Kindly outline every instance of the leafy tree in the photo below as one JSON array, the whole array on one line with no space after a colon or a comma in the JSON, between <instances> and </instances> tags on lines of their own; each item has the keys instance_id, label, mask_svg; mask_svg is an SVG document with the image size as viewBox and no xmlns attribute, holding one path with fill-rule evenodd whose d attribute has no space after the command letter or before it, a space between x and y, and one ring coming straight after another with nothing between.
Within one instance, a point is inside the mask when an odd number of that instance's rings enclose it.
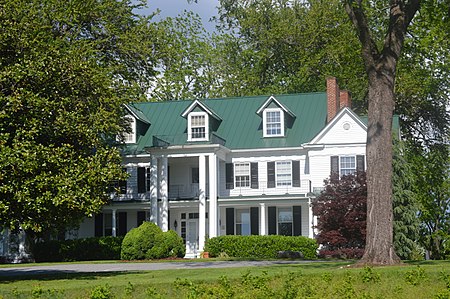
<instances>
[{"instance_id":1,"label":"leafy tree","mask_svg":"<svg viewBox=\"0 0 450 299\"><path fill-rule=\"evenodd\" d=\"M160 101L214 97L218 88L221 84L215 67L220 59L219 55L215 55L214 42L213 38L207 34L201 23L199 16L187 11L174 18L169 17L157 23L157 37L155 40L154 48L157 67L159 74L151 79L152 85L149 95L150 99Z\"/></svg>"},{"instance_id":2,"label":"leafy tree","mask_svg":"<svg viewBox=\"0 0 450 299\"><path fill-rule=\"evenodd\" d=\"M107 192L109 182L116 178L122 177L119 151L111 146L111 142L125 126L120 117L123 111L122 104L137 96L147 78L153 75L151 58L146 49L151 42L148 38L152 29L147 18L138 18L133 11L141 5L132 5L127 1L104 0L100 1L37 1L7 0L0 3L0 130L0 225L14 229L20 228L37 234L75 225L84 217L96 214L109 199Z\"/></svg>"},{"instance_id":3,"label":"leafy tree","mask_svg":"<svg viewBox=\"0 0 450 299\"><path fill-rule=\"evenodd\" d=\"M367 89L366 78L361 57L359 56L360 46L346 14L338 0L326 1L273 0L252 1L220 0L219 13L217 19L221 32L222 42L218 44L217 50L221 59L218 74L223 77L223 91L225 95L232 96L322 91L324 87L324 78L330 75L339 77L341 85L352 91L356 102L364 110L363 100Z\"/></svg>"},{"instance_id":4,"label":"leafy tree","mask_svg":"<svg viewBox=\"0 0 450 299\"><path fill-rule=\"evenodd\" d=\"M419 207L415 190L415 174L413 164L407 147L404 141L394 140L394 146L393 169L393 213L394 221L393 226L394 248L399 257L403 259L411 259L415 251L417 251L420 236L419 231L420 224L419 217Z\"/></svg>"},{"instance_id":5,"label":"leafy tree","mask_svg":"<svg viewBox=\"0 0 450 299\"><path fill-rule=\"evenodd\" d=\"M415 190L420 206L420 211L419 215L422 223L421 228L421 238L425 247L430 253L430 257L434 259L445 259L449 253L450 229L450 166L449 145L434 145L428 152L414 155L414 172L416 175L416 186Z\"/></svg>"},{"instance_id":6,"label":"leafy tree","mask_svg":"<svg viewBox=\"0 0 450 299\"><path fill-rule=\"evenodd\" d=\"M366 208L367 196L366 177L364 172L360 172L355 175L346 175L340 178L333 176L325 181L325 190L313 201L312 208L314 215L318 217L317 231L319 232L316 238L318 243L324 245L320 255L329 255L339 257L361 258L365 244L366 228Z\"/></svg>"}]
</instances>

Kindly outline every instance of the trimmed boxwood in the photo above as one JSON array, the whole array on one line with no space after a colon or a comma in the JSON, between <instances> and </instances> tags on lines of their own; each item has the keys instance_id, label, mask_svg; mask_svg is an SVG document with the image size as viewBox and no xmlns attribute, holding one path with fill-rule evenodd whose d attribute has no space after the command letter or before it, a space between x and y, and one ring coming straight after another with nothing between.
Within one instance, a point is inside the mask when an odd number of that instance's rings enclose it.
<instances>
[{"instance_id":1,"label":"trimmed boxwood","mask_svg":"<svg viewBox=\"0 0 450 299\"><path fill-rule=\"evenodd\" d=\"M281 236L277 235L259 236L255 235L249 236L242 236L229 235L225 236L221 236L208 239L205 247L205 251L208 251L211 257L216 257L225 252L229 257L250 258L276 258L279 251L299 251L303 253L305 259L313 259L317 257L316 253L318 246L315 240L301 236Z\"/></svg>"},{"instance_id":2,"label":"trimmed boxwood","mask_svg":"<svg viewBox=\"0 0 450 299\"><path fill-rule=\"evenodd\" d=\"M185 247L181 238L177 235L175 231L162 232L162 231L155 223L145 222L142 225L129 231L125 237L122 244L121 258L125 260L155 259L173 257L184 257L185 253Z\"/></svg>"},{"instance_id":3,"label":"trimmed boxwood","mask_svg":"<svg viewBox=\"0 0 450 299\"><path fill-rule=\"evenodd\" d=\"M54 240L38 242L32 246L32 250L33 256L36 262L51 262L74 261L105 260L119 260L120 258L121 244L124 237L116 237L108 236L106 237L97 237L69 240Z\"/></svg>"}]
</instances>

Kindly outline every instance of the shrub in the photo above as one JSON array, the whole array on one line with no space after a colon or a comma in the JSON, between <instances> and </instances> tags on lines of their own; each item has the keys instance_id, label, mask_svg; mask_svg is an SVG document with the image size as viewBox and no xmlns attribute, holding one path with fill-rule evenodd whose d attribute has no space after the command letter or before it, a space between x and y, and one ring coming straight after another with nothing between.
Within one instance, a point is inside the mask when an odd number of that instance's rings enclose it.
<instances>
[{"instance_id":1,"label":"shrub","mask_svg":"<svg viewBox=\"0 0 450 299\"><path fill-rule=\"evenodd\" d=\"M104 260L116 260L120 259L120 250L123 237L116 237L109 236L105 237L97 237L81 239L67 240L56 240L44 241L34 244L32 251L34 258L36 262L50 262L73 261Z\"/></svg>"},{"instance_id":2,"label":"shrub","mask_svg":"<svg viewBox=\"0 0 450 299\"><path fill-rule=\"evenodd\" d=\"M301 236L281 236L277 235L261 236L235 236L229 235L227 236L221 236L212 238L208 240L205 246L205 251L208 251L212 257L216 257L225 254L231 257L252 258L276 258L279 251L301 251L306 259L312 259L316 258L317 244L315 240Z\"/></svg>"},{"instance_id":3,"label":"shrub","mask_svg":"<svg viewBox=\"0 0 450 299\"><path fill-rule=\"evenodd\" d=\"M125 237L122 245L121 258L126 260L145 259L154 259L172 257L183 257L185 254L185 247L181 238L173 231L164 232L155 224L148 222L144 222L142 225L129 231Z\"/></svg>"}]
</instances>

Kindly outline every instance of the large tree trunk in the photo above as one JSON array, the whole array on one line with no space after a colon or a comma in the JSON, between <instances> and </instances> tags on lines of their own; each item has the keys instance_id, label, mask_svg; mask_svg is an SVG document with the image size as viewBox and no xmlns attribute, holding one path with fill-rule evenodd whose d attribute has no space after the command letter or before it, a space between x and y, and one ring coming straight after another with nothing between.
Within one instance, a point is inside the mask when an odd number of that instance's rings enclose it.
<instances>
[{"instance_id":1,"label":"large tree trunk","mask_svg":"<svg viewBox=\"0 0 450 299\"><path fill-rule=\"evenodd\" d=\"M394 108L394 98L393 87L395 75L388 71L372 70L369 75L369 113L367 139L367 190L368 194L367 205L367 222L366 243L365 252L360 262L362 264L385 265L395 264L401 261L394 251L393 240L392 172L392 120Z\"/></svg>"},{"instance_id":2,"label":"large tree trunk","mask_svg":"<svg viewBox=\"0 0 450 299\"><path fill-rule=\"evenodd\" d=\"M378 48L377 41L372 38L371 28L365 13L366 8L361 0L344 0L345 9L357 32L362 48L362 57L364 61L369 83L368 108L367 157L367 188L368 192L366 246L364 255L360 262L361 264L388 265L401 262L394 250L393 243L392 179L392 122L394 107L394 88L397 62L399 60L407 28L420 6L420 0L389 0L389 23L382 48Z\"/></svg>"}]
</instances>

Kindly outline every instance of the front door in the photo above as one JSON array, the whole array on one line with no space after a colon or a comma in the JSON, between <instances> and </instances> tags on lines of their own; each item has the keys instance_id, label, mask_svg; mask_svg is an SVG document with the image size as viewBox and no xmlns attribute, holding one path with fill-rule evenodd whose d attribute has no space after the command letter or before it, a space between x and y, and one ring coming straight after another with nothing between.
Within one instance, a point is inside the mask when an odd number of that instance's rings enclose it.
<instances>
[{"instance_id":1,"label":"front door","mask_svg":"<svg viewBox=\"0 0 450 299\"><path fill-rule=\"evenodd\" d=\"M187 223L187 229L186 248L187 254L192 254L196 255L198 251L198 220L196 219L189 219Z\"/></svg>"}]
</instances>

